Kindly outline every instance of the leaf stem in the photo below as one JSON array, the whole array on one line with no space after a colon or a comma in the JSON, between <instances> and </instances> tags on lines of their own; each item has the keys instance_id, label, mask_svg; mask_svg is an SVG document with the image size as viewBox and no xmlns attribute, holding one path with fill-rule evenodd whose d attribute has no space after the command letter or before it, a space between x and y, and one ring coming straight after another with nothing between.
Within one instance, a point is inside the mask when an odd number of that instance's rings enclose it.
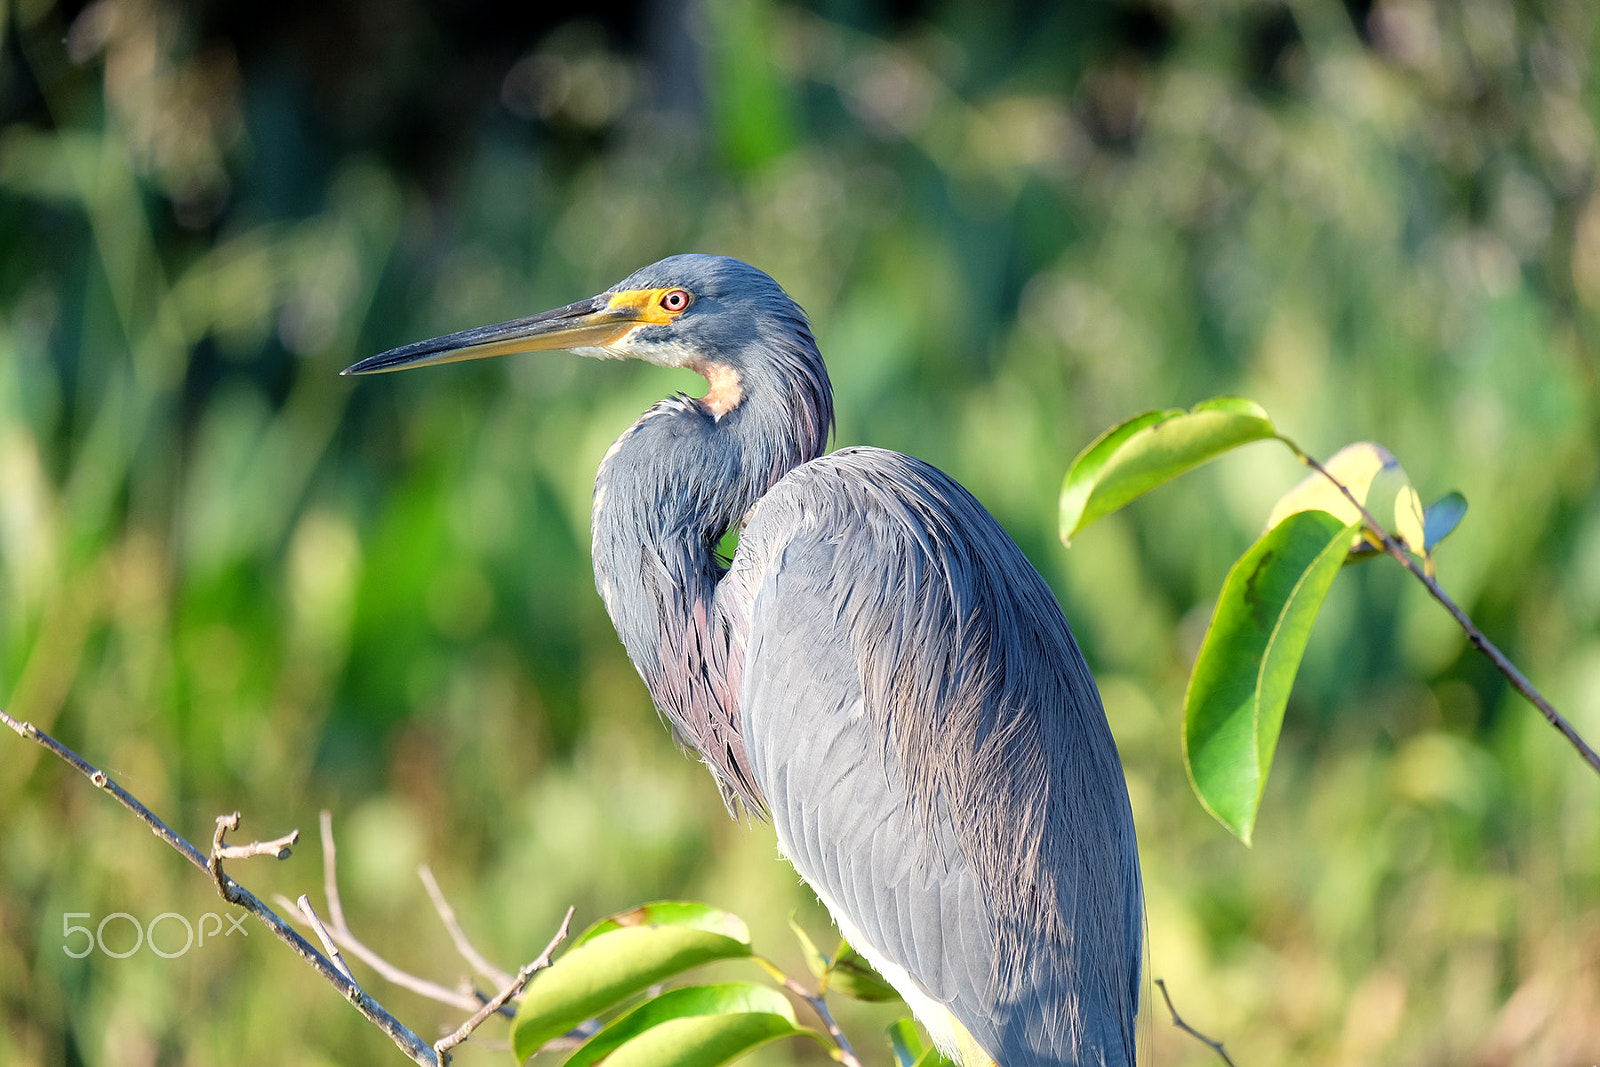
<instances>
[{"instance_id":1,"label":"leaf stem","mask_svg":"<svg viewBox=\"0 0 1600 1067\"><path fill-rule=\"evenodd\" d=\"M1518 692L1543 714L1547 721L1561 733L1595 772L1600 775L1600 756L1506 656L1500 651L1441 587L1432 575L1419 566L1406 550L1371 514L1344 483L1334 476L1318 461L1286 438L1280 437L1302 462L1331 482L1359 511L1368 527L1378 538L1384 551L1406 567L1450 614L1466 634L1471 644L1501 672Z\"/></svg>"}]
</instances>

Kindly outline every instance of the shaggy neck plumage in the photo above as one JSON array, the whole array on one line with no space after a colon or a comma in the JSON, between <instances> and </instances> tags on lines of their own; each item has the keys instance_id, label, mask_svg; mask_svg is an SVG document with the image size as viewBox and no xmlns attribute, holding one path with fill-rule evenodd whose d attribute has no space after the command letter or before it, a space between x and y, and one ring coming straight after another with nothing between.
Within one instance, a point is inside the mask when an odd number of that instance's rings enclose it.
<instances>
[{"instance_id":1,"label":"shaggy neck plumage","mask_svg":"<svg viewBox=\"0 0 1600 1067\"><path fill-rule=\"evenodd\" d=\"M717 418L702 401L680 396L657 403L616 441L597 472L592 521L596 583L626 650L679 742L694 749L709 766L731 808L735 796L753 813L764 810L764 800L750 777L739 727L738 693L743 658L716 603L716 588L727 570L715 547L776 481L795 467L822 454L832 423L831 387L809 331L797 310L780 337L765 336L719 367L737 373L742 397L738 405Z\"/></svg>"}]
</instances>

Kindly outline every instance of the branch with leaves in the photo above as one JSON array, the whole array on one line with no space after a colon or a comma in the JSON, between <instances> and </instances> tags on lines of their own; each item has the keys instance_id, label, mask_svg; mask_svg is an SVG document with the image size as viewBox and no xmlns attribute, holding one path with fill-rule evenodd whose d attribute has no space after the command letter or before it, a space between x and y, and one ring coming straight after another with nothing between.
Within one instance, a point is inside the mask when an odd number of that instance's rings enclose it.
<instances>
[{"instance_id":1,"label":"branch with leaves","mask_svg":"<svg viewBox=\"0 0 1600 1067\"><path fill-rule=\"evenodd\" d=\"M1425 508L1394 455L1366 441L1348 446L1323 464L1278 431L1263 408L1244 398L1220 397L1184 410L1153 410L1108 429L1076 457L1065 478L1060 501L1060 532L1066 544L1083 528L1165 482L1232 449L1260 440L1279 440L1313 472L1273 507L1265 532L1230 569L1193 668L1184 701L1183 747L1186 770L1203 807L1249 845L1289 694L1317 614L1341 566L1385 553L1399 562L1446 608L1471 642L1546 718L1598 774L1600 756L1437 584L1432 551L1461 521L1468 506L1460 493L1450 492Z\"/></svg>"}]
</instances>

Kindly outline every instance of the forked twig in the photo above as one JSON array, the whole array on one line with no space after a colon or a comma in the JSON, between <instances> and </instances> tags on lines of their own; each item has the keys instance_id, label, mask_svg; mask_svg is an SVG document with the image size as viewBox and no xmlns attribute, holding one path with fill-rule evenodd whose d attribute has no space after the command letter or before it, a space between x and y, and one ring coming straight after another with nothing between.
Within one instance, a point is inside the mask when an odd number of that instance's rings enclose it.
<instances>
[{"instance_id":1,"label":"forked twig","mask_svg":"<svg viewBox=\"0 0 1600 1067\"><path fill-rule=\"evenodd\" d=\"M1210 1048L1230 1067L1238 1067L1225 1050L1222 1042L1213 1039L1189 1025L1176 1011L1163 978L1156 978L1153 983L1159 988L1175 1026Z\"/></svg>"},{"instance_id":2,"label":"forked twig","mask_svg":"<svg viewBox=\"0 0 1600 1067\"><path fill-rule=\"evenodd\" d=\"M238 829L241 822L241 813L236 811L216 818L212 847L205 864L220 894L228 901L238 903L231 894L235 886L222 870L221 863L222 859L237 859L263 855L270 855L280 860L288 858L291 853L290 846L298 841L299 833L298 829L269 842L252 842L241 847L224 844L225 833Z\"/></svg>"},{"instance_id":3,"label":"forked twig","mask_svg":"<svg viewBox=\"0 0 1600 1067\"><path fill-rule=\"evenodd\" d=\"M472 993L450 988L403 970L370 948L356 936L346 920L337 881L336 847L330 812L322 811L320 821L324 876L324 892L329 916L327 932L333 942L370 968L386 981L434 1001L468 1012L477 1012L485 999ZM294 908L286 897L278 900L285 908Z\"/></svg>"}]
</instances>

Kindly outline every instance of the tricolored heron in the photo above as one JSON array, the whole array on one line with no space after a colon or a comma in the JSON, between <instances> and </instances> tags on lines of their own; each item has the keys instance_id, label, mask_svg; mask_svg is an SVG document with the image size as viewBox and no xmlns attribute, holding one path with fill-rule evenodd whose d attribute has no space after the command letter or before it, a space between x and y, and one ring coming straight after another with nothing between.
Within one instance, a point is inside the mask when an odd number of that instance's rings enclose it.
<instances>
[{"instance_id":1,"label":"tricolored heron","mask_svg":"<svg viewBox=\"0 0 1600 1067\"><path fill-rule=\"evenodd\" d=\"M358 362L344 373L370 373L514 352L564 348L592 358L631 358L698 371L709 385L704 397L673 396L654 405L618 438L598 467L591 515L596 584L626 650L675 737L705 761L728 805L771 819L781 850L832 913L846 939L900 991L938 1044L968 1066L1133 1065L1142 950L1142 898L1134 828L1117 752L1090 673L1049 587L987 511L951 478L920 460L870 447L823 453L833 420L831 384L803 310L765 273L731 258L678 254L640 270L602 294L546 313L411 344ZM730 563L717 555L719 540L732 528L741 532Z\"/></svg>"}]
</instances>

